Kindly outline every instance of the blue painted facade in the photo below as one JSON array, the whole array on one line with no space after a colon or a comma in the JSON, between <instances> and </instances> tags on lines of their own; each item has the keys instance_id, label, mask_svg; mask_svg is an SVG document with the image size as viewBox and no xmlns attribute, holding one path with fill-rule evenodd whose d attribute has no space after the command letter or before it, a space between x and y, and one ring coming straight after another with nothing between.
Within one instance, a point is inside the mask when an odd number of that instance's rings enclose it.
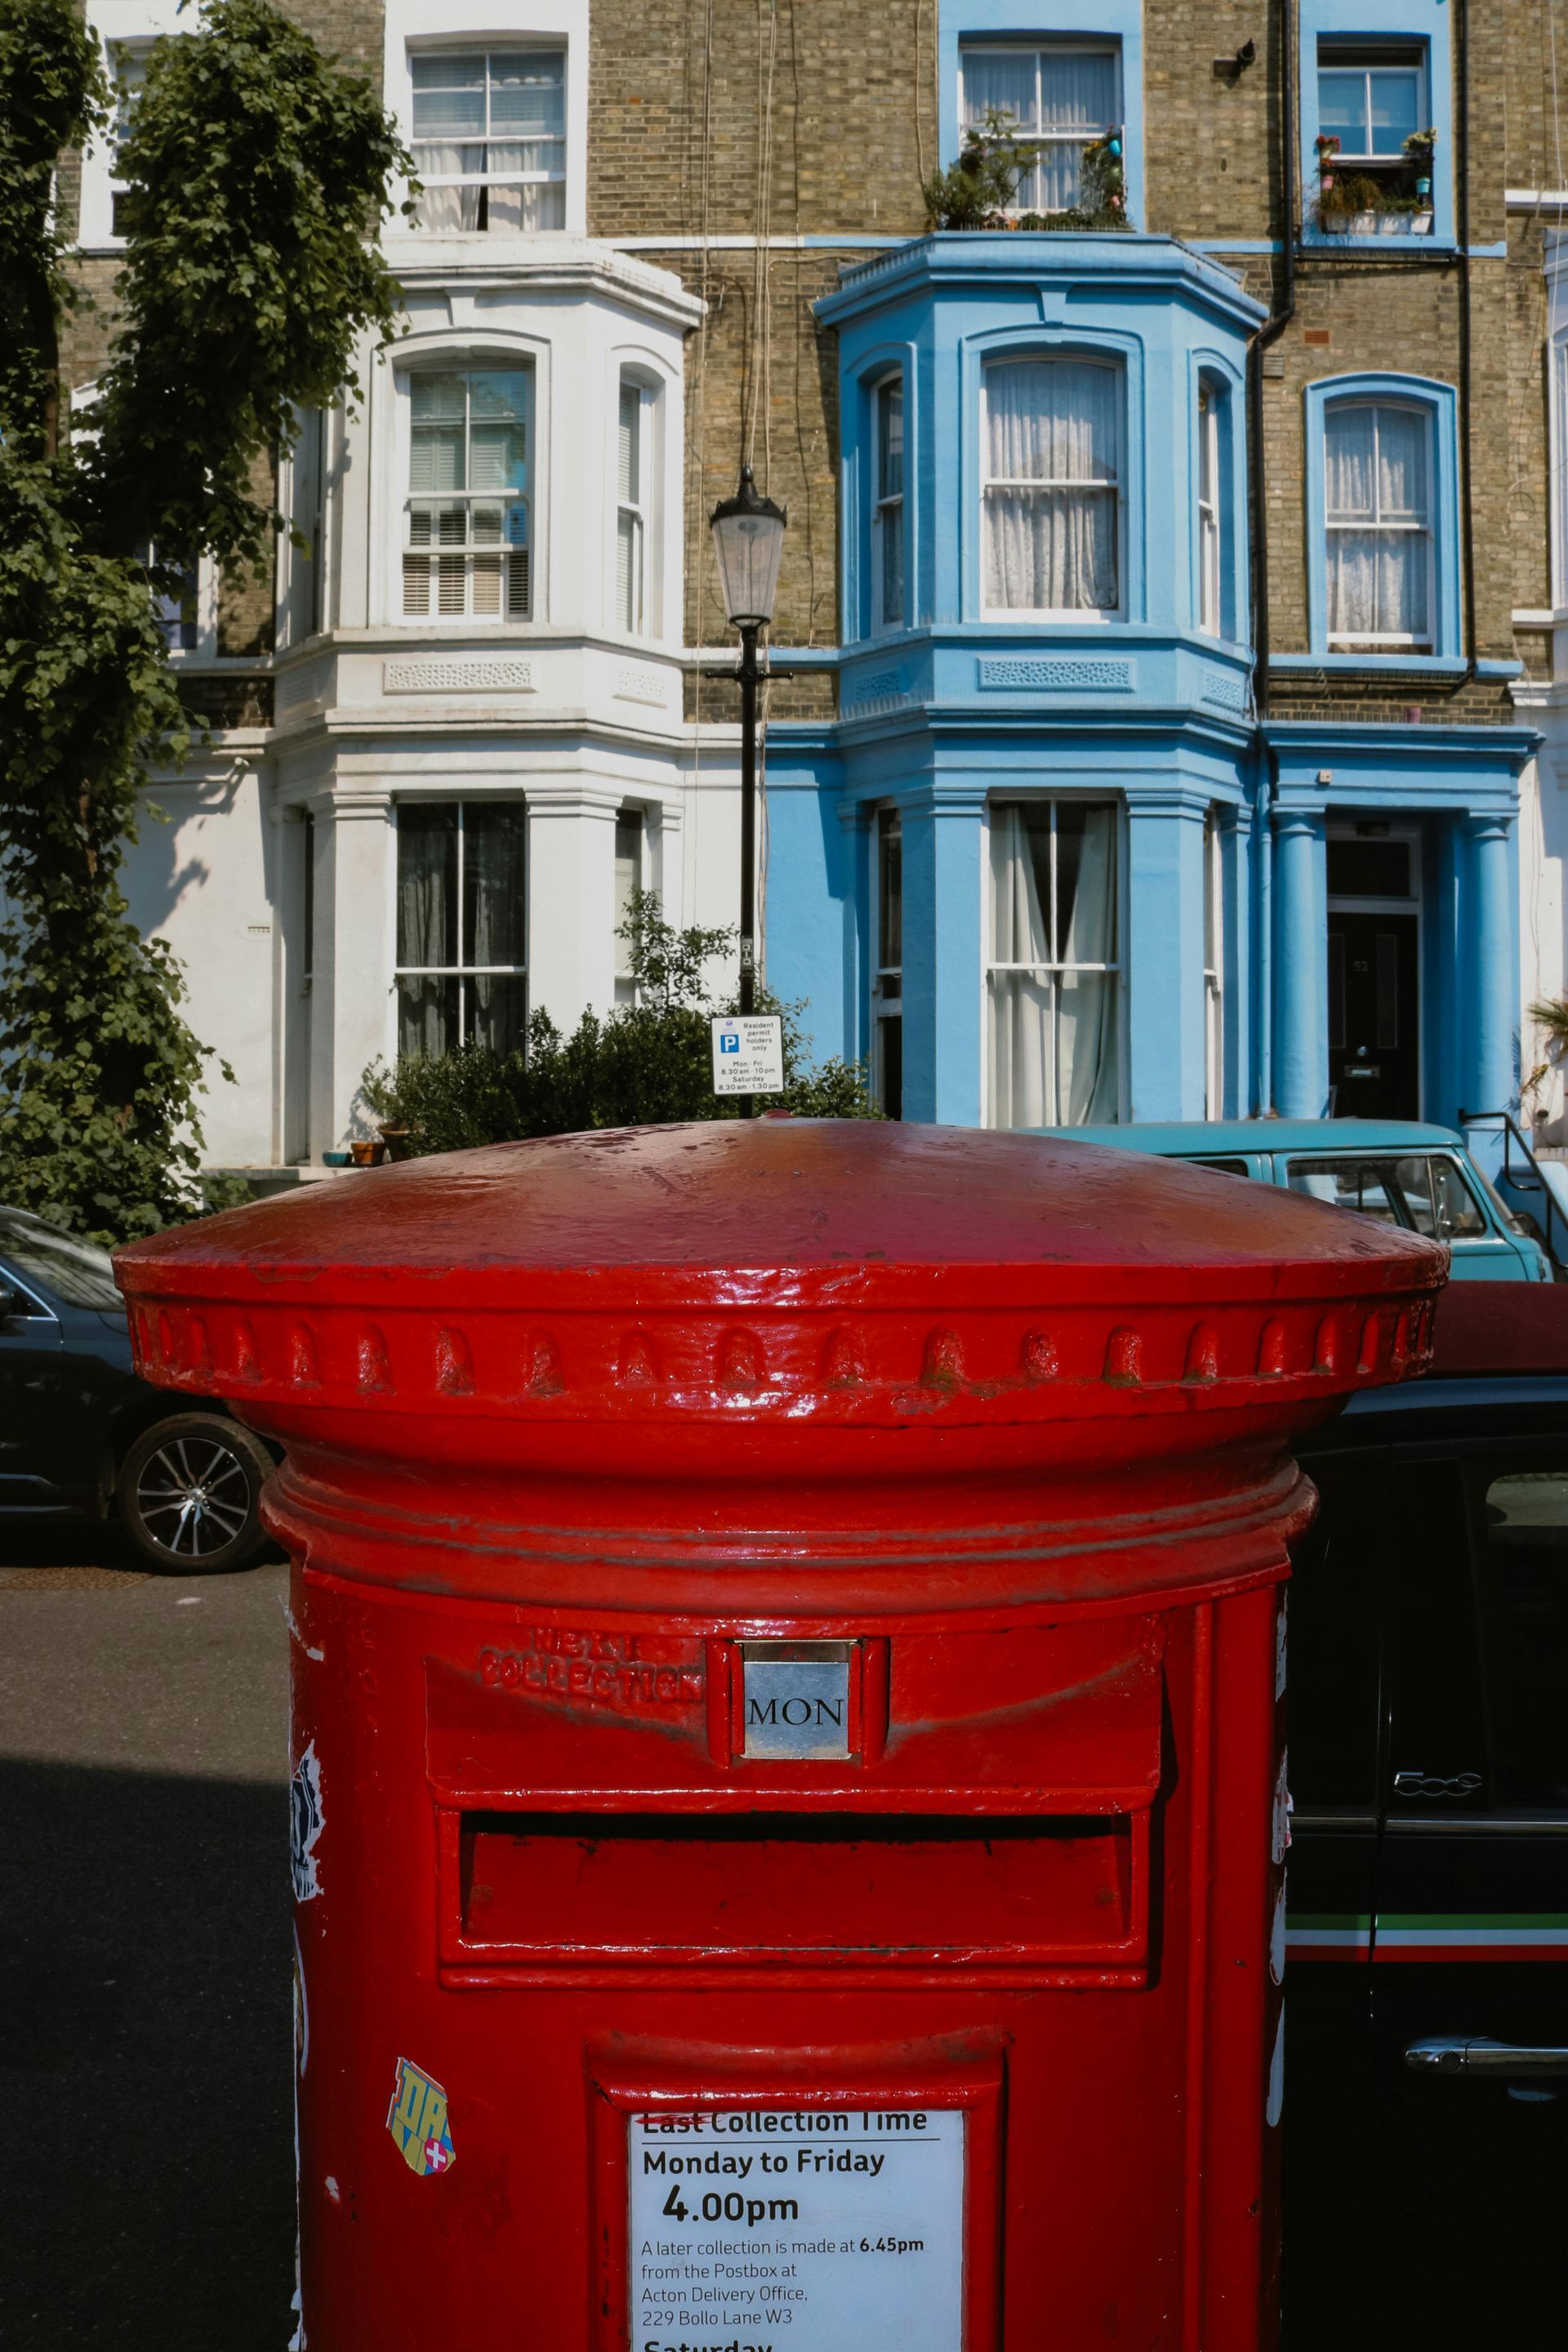
<instances>
[{"instance_id":1,"label":"blue painted facade","mask_svg":"<svg viewBox=\"0 0 1568 2352\"><path fill-rule=\"evenodd\" d=\"M881 810L898 811L902 849L902 1116L960 1124L998 1120L989 1053L993 832L999 809L1111 801L1117 809L1116 1094L1094 1116L1145 1120L1329 1109L1328 845L1341 829L1408 827L1420 883L1421 1113L1445 1120L1514 1094L1518 778L1534 740L1523 728L1257 723L1251 692L1245 385L1247 345L1264 313L1228 271L1176 240L1154 236L1005 234L928 236L853 270L816 310L839 337L843 611L836 723L774 723L769 735L768 978L779 994L806 1000L817 1051L866 1057L874 1048L877 826ZM1054 357L1110 366L1121 392L1119 601L1114 614L988 612L983 573L984 370L994 362ZM901 383L905 444L902 622L879 627L872 545L878 387ZM1438 666L1462 665L1451 390L1440 384L1378 378L1433 416ZM1216 462L1217 608L1203 613L1199 552L1199 392L1212 404ZM1308 526L1321 537L1321 463Z\"/></svg>"}]
</instances>

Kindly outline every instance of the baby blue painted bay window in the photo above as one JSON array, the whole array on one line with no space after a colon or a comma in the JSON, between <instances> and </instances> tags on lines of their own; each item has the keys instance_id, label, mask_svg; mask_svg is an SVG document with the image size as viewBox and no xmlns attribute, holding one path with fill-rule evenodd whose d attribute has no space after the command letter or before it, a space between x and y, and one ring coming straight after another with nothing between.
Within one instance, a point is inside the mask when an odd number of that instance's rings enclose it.
<instances>
[{"instance_id":1,"label":"baby blue painted bay window","mask_svg":"<svg viewBox=\"0 0 1568 2352\"><path fill-rule=\"evenodd\" d=\"M905 622L905 416L902 373L886 376L874 387L874 488L871 543L872 569L872 626L875 631L901 629Z\"/></svg>"},{"instance_id":2,"label":"baby blue painted bay window","mask_svg":"<svg viewBox=\"0 0 1568 2352\"><path fill-rule=\"evenodd\" d=\"M1044 799L993 805L990 817L991 954L988 979L990 1124L1004 1129L1115 1121L1119 1114L1117 885L1119 810L1116 803Z\"/></svg>"},{"instance_id":3,"label":"baby blue painted bay window","mask_svg":"<svg viewBox=\"0 0 1568 2352\"><path fill-rule=\"evenodd\" d=\"M1120 611L1119 513L1123 373L1115 364L1063 356L994 359L984 369L983 597L986 610L998 613L1087 613L1111 616Z\"/></svg>"},{"instance_id":4,"label":"baby blue painted bay window","mask_svg":"<svg viewBox=\"0 0 1568 2352\"><path fill-rule=\"evenodd\" d=\"M1452 386L1425 379L1371 374L1331 379L1308 386L1308 566L1311 651L1330 658L1400 660L1458 657L1462 652L1458 520L1457 394Z\"/></svg>"}]
</instances>

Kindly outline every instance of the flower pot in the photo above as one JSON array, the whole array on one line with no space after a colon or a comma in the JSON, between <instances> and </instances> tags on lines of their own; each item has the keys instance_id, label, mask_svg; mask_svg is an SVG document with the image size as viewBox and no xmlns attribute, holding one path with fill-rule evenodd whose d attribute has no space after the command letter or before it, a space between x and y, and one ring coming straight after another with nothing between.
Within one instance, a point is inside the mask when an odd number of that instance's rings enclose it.
<instances>
[{"instance_id":1,"label":"flower pot","mask_svg":"<svg viewBox=\"0 0 1568 2352\"><path fill-rule=\"evenodd\" d=\"M350 1150L353 1164L360 1168L369 1168L379 1164L385 1148L381 1141L374 1139L352 1141Z\"/></svg>"},{"instance_id":2,"label":"flower pot","mask_svg":"<svg viewBox=\"0 0 1568 2352\"><path fill-rule=\"evenodd\" d=\"M403 1126L385 1125L380 1128L379 1131L388 1160L395 1162L407 1160L413 1156L409 1129Z\"/></svg>"}]
</instances>

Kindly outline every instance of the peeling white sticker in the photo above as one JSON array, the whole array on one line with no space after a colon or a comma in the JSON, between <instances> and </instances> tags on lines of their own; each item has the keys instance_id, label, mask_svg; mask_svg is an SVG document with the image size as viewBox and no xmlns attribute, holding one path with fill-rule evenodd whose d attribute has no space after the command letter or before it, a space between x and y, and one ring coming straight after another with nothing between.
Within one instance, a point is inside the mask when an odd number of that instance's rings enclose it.
<instances>
[{"instance_id":1,"label":"peeling white sticker","mask_svg":"<svg viewBox=\"0 0 1568 2352\"><path fill-rule=\"evenodd\" d=\"M292 1775L290 1788L290 1872L295 1902L302 1904L314 1898L321 1890L316 1848L324 1825L321 1768L312 1741L307 1748Z\"/></svg>"},{"instance_id":2,"label":"peeling white sticker","mask_svg":"<svg viewBox=\"0 0 1568 2352\"><path fill-rule=\"evenodd\" d=\"M310 2030L308 2000L301 1948L296 1929L294 1933L293 2000L295 2055L298 2075L303 2078L308 2067L310 2050Z\"/></svg>"},{"instance_id":3,"label":"peeling white sticker","mask_svg":"<svg viewBox=\"0 0 1568 2352\"><path fill-rule=\"evenodd\" d=\"M291 1637L298 1643L307 1656L318 1663L324 1660L324 1651L310 1645L307 1643L295 1617L287 1597L281 1600L282 1611Z\"/></svg>"},{"instance_id":4,"label":"peeling white sticker","mask_svg":"<svg viewBox=\"0 0 1568 2352\"><path fill-rule=\"evenodd\" d=\"M1284 2008L1281 2004L1269 2068L1266 2105L1266 2124L1270 2127L1278 2127L1282 2116L1284 2089L1284 2053L1283 2049L1285 2024Z\"/></svg>"},{"instance_id":5,"label":"peeling white sticker","mask_svg":"<svg viewBox=\"0 0 1568 2352\"><path fill-rule=\"evenodd\" d=\"M1274 1794L1272 1811L1270 1858L1274 1866L1280 1864L1290 1843L1290 1817L1292 1806L1288 1788L1288 1750L1281 1753Z\"/></svg>"},{"instance_id":6,"label":"peeling white sticker","mask_svg":"<svg viewBox=\"0 0 1568 2352\"><path fill-rule=\"evenodd\" d=\"M1287 1685L1288 1627L1289 1598L1288 1593L1282 1594L1277 1620L1275 1676L1274 1695L1277 1703L1284 1694Z\"/></svg>"},{"instance_id":7,"label":"peeling white sticker","mask_svg":"<svg viewBox=\"0 0 1568 2352\"><path fill-rule=\"evenodd\" d=\"M1271 1980L1277 1986L1282 1985L1286 1956L1286 1885L1282 1875L1277 1893L1271 1927L1268 1966Z\"/></svg>"}]
</instances>

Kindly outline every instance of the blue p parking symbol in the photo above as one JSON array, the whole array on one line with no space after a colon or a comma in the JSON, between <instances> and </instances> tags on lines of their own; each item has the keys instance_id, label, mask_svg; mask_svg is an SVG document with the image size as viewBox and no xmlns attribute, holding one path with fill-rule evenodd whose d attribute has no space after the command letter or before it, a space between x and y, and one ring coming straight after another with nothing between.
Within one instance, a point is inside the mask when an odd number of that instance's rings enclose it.
<instances>
[{"instance_id":1,"label":"blue p parking symbol","mask_svg":"<svg viewBox=\"0 0 1568 2352\"><path fill-rule=\"evenodd\" d=\"M721 1032L719 1040L721 1053L738 1054L741 1048L741 1040L738 1032Z\"/></svg>"}]
</instances>

